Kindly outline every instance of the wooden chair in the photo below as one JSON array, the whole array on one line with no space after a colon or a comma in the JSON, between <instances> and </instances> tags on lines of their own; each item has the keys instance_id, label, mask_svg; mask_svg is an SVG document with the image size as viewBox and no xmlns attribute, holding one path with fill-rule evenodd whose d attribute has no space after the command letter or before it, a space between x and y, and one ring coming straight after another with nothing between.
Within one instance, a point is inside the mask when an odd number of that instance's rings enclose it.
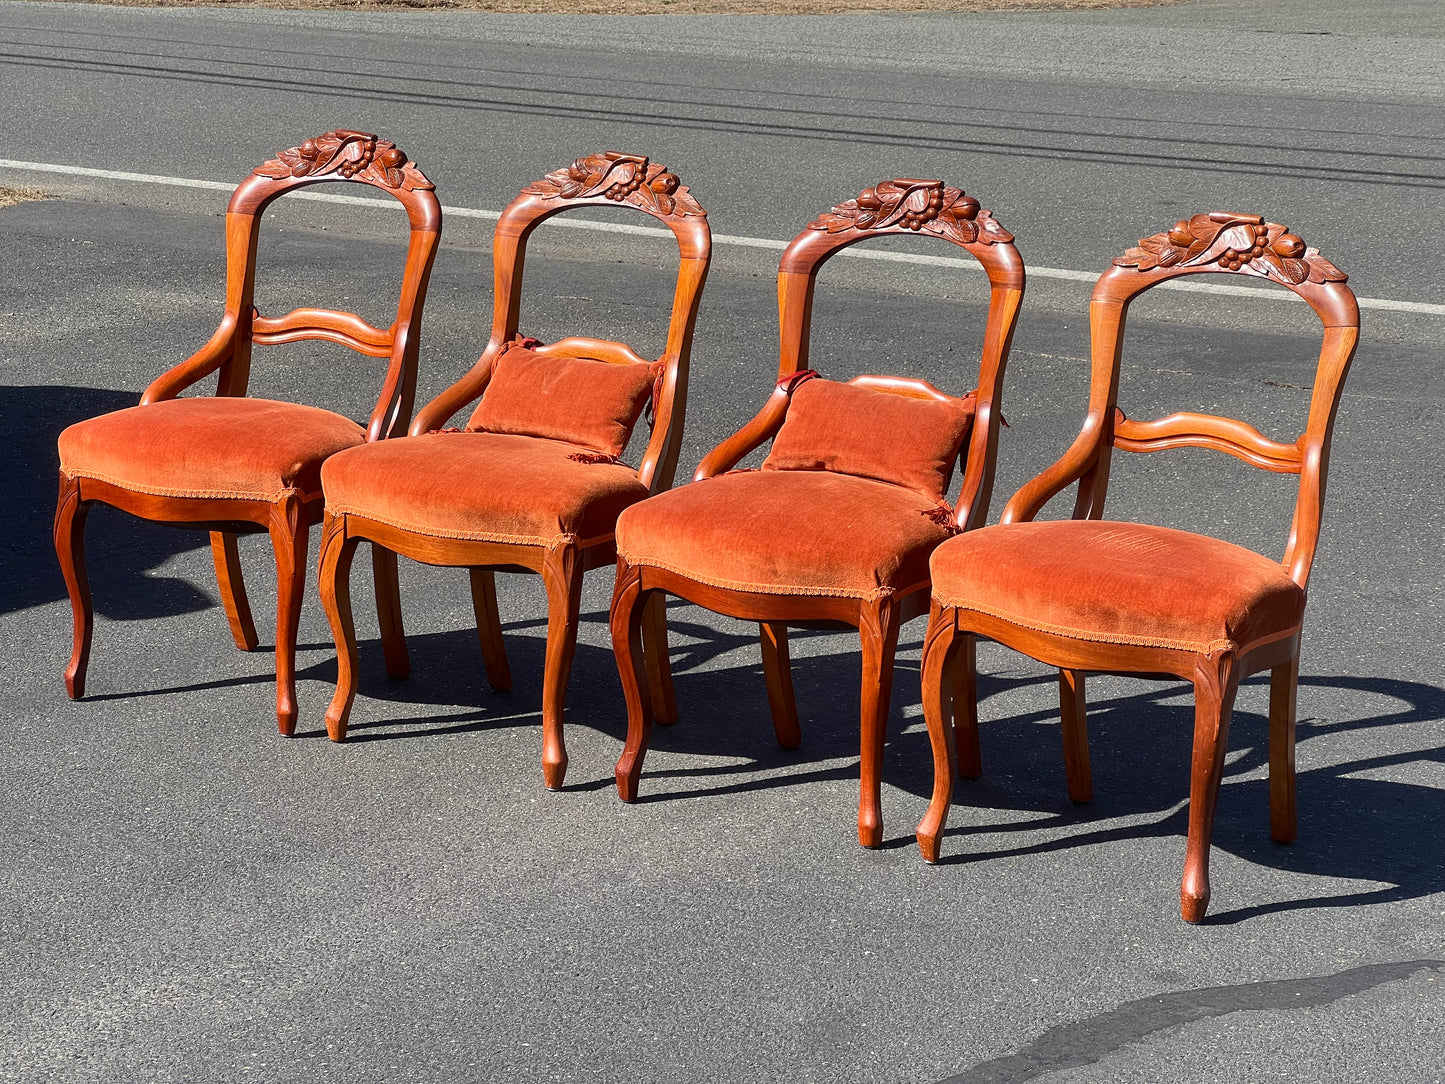
<instances>
[{"instance_id":1,"label":"wooden chair","mask_svg":"<svg viewBox=\"0 0 1445 1084\"><path fill-rule=\"evenodd\" d=\"M784 251L779 270L780 358L778 385L754 420L707 455L689 485L625 511L618 522L618 573L611 615L612 636L629 712L628 739L615 773L621 799L635 800L653 714L638 646L649 608L670 593L724 614L758 622L772 718L780 746L794 748L801 741L789 667L787 627L857 627L862 648L860 843L871 848L881 843L880 776L895 647L901 623L925 611L929 588L927 556L953 532L979 526L986 516L993 476L1002 378L1024 286L1024 267L1010 236L975 199L939 181L900 179L879 183L812 222ZM911 234L942 238L960 246L983 265L992 287L977 390L960 400L922 380L862 375L845 384L820 379L807 367L812 304L817 273L833 254L868 238ZM963 488L955 510L944 498L955 459L964 462ZM760 471L733 471L741 459L771 439L774 443Z\"/></svg>"},{"instance_id":2,"label":"wooden chair","mask_svg":"<svg viewBox=\"0 0 1445 1084\"><path fill-rule=\"evenodd\" d=\"M1244 676L1271 670L1269 765L1272 836L1289 843L1296 835L1294 764L1296 685L1307 582L1318 539L1333 421L1359 332L1359 309L1342 273L1285 227L1253 215L1218 213L1196 215L1130 249L1098 280L1091 303L1092 377L1089 408L1082 432L1062 459L1017 492L997 525L945 543L932 557L934 600L923 660L924 709L933 746L935 782L931 805L916 834L925 859L936 861L954 774L976 777L980 766L973 672L976 639L983 635L1058 668L1066 776L1071 799L1086 803L1092 796L1085 718L1084 673L1089 670L1182 678L1194 684L1196 703L1187 846L1181 892L1181 916L1190 923L1202 920L1208 908L1210 839L1236 689ZM1311 304L1325 328L1306 431L1292 444L1269 439L1243 421L1183 412L1157 421L1132 421L1116 406L1126 311L1133 298L1161 282L1206 271L1246 275L1281 284ZM1269 471L1300 475L1291 534L1281 563L1208 536L1151 526L1102 520L1112 451L1147 452L1186 446L1213 448ZM1079 486L1072 520L1032 523L1046 502L1076 481Z\"/></svg>"},{"instance_id":3,"label":"wooden chair","mask_svg":"<svg viewBox=\"0 0 1445 1084\"><path fill-rule=\"evenodd\" d=\"M268 532L274 547L278 578L276 658L278 726L289 737L295 726L294 652L304 586L309 527L321 519L320 463L335 451L403 433L411 414L424 298L442 223L434 187L398 147L369 133L335 129L266 161L234 191L226 215L227 290L224 316L217 331L197 353L152 382L138 405L70 426L59 436L60 488L53 538L75 615L73 649L64 679L71 698L83 697L94 620L82 546L85 518L96 501L140 517L209 531L220 592L234 640L243 651L256 648L257 638L239 564L236 539L242 533ZM395 322L380 330L352 313L304 307L280 317L262 317L253 304L260 219L268 204L285 193L320 182L347 181L369 185L399 200L410 219L410 239ZM365 429L346 417L315 407L246 397L253 344L273 345L307 339L327 340L388 362L378 400ZM219 373L216 396L177 397L210 373Z\"/></svg>"},{"instance_id":4,"label":"wooden chair","mask_svg":"<svg viewBox=\"0 0 1445 1084\"><path fill-rule=\"evenodd\" d=\"M566 688L577 635L583 573L616 560L613 536L616 515L625 507L671 486L681 441L693 328L710 258L711 237L704 211L667 168L642 156L610 152L591 155L528 186L502 213L494 238L495 301L491 338L473 370L420 411L407 440L353 451L330 463L322 475L328 507L322 542L321 591L340 654L338 684L326 718L331 739L344 740L356 687L356 643L347 583L356 543L366 538L376 553L391 553L390 586L378 589L387 672L395 679L410 673L395 585L395 553L424 563L468 568L488 684L499 690L511 687L495 594L494 571L531 571L541 574L549 601L543 699L543 772L548 788L562 787L567 763L562 727ZM651 363L623 343L572 336L550 345L517 338L527 238L542 221L567 211L611 205L634 208L663 222L677 238L680 260L665 350ZM639 470L617 460L645 403L651 401L654 425ZM659 607L648 638L656 650L659 708L665 712L666 640ZM466 431L437 431L458 409L480 398Z\"/></svg>"}]
</instances>

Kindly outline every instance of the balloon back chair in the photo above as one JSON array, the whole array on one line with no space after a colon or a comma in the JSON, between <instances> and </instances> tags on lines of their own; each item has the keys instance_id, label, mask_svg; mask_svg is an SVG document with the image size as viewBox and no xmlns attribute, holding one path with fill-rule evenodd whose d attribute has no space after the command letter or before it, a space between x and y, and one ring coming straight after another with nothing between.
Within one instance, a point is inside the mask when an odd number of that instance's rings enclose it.
<instances>
[{"instance_id":1,"label":"balloon back chair","mask_svg":"<svg viewBox=\"0 0 1445 1084\"><path fill-rule=\"evenodd\" d=\"M1214 812L1222 776L1233 702L1239 681L1256 671L1271 670L1269 769L1272 836L1282 843L1295 839L1295 710L1301 629L1309 574L1318 541L1333 422L1359 332L1359 309L1342 273L1283 226L1250 214L1198 214L1128 250L1098 281L1091 302L1092 370L1090 400L1083 430L1061 460L1023 487L1008 503L999 525L944 543L932 557L934 602L923 661L924 707L934 752L935 784L931 805L916 834L925 860L936 861L955 774L978 776L980 760L972 678L976 637L985 636L1059 669L1064 758L1069 795L1080 803L1092 798L1085 714L1084 674L1087 670L1181 678L1193 683L1196 701L1186 855L1181 890L1181 915L1189 923L1203 920L1210 898L1208 864ZM1116 404L1127 306L1141 293L1172 278L1206 272L1246 275L1283 285L1310 304L1325 328L1305 432L1292 444L1271 440L1241 420L1183 412L1157 421L1130 420ZM1167 528L1102 520L1112 451L1148 452L1187 446L1216 449L1265 470L1300 476L1293 521L1282 562L1207 536ZM1075 482L1079 485L1072 520L1032 522L1045 503Z\"/></svg>"},{"instance_id":2,"label":"balloon back chair","mask_svg":"<svg viewBox=\"0 0 1445 1084\"><path fill-rule=\"evenodd\" d=\"M269 532L277 565L276 713L282 735L293 733L297 713L294 684L295 641L304 588L309 526L322 519L321 463L333 452L404 433L412 408L424 298L440 232L442 215L432 185L398 147L369 133L335 129L266 161L234 191L226 215L227 290L224 316L214 335L196 354L154 380L138 405L72 425L59 435L60 489L53 538L75 615L73 649L64 677L71 698L83 697L94 620L82 544L85 519L94 502L105 503L139 517L209 531L220 592L234 641L243 651L256 648L257 638L238 560L237 535ZM253 303L260 220L265 208L282 194L318 183L339 181L369 185L399 200L410 219L410 238L395 321L384 331L349 312L303 307L279 317L261 316ZM309 339L327 340L387 362L379 396L366 428L338 414L317 407L246 397L253 344L271 345ZM218 373L216 396L178 396L211 373Z\"/></svg>"},{"instance_id":3,"label":"balloon back chair","mask_svg":"<svg viewBox=\"0 0 1445 1084\"><path fill-rule=\"evenodd\" d=\"M980 526L987 513L994 468L1002 378L1024 287L1024 266L1010 236L974 198L940 181L900 179L880 183L818 218L787 246L779 267L780 357L778 384L756 418L705 456L691 484L627 510L618 520L618 573L611 615L612 634L629 714L628 740L615 772L619 796L634 801L653 720L640 646L648 608L669 593L731 616L759 623L764 668L776 737L782 747L797 747L800 735L789 666L787 627L858 628L862 649L860 842L871 847L881 843L880 776L895 647L901 623L927 610L929 553L954 532ZM913 234L944 239L962 247L985 268L991 289L977 390L958 399L924 381L891 376L859 376L846 383L821 379L808 367L811 314L817 274L829 257L870 237ZM962 491L956 508L947 507L945 492L956 460L963 463ZM736 471L737 463L771 439L772 446L760 469Z\"/></svg>"},{"instance_id":4,"label":"balloon back chair","mask_svg":"<svg viewBox=\"0 0 1445 1084\"><path fill-rule=\"evenodd\" d=\"M611 152L591 155L528 186L502 213L494 237L495 300L491 338L474 368L419 412L409 437L391 448L360 448L329 465L323 476L328 509L322 539L321 591L339 653L338 685L326 719L330 738L344 741L356 686L356 645L348 585L353 550L362 538L391 560L383 585L384 560L377 560L377 591L387 671L395 679L410 673L396 586L395 553L432 565L468 568L487 681L495 690L510 688L511 679L501 636L494 571L540 572L549 601L543 696L543 773L548 788L562 787L567 763L562 727L566 688L576 641L583 573L615 561L614 524L621 509L671 486L680 447L693 328L710 258L710 233L704 211L672 172L645 157ZM661 221L675 235L680 256L665 350L655 362L643 358L624 343L573 336L548 345L517 336L527 238L544 221L561 213L599 206L631 207ZM650 404L653 429L638 470L619 460L641 412ZM649 638L662 662L657 681L665 680L666 643L659 610ZM466 430L439 430L456 411L478 399ZM667 710L659 684L659 708Z\"/></svg>"}]
</instances>

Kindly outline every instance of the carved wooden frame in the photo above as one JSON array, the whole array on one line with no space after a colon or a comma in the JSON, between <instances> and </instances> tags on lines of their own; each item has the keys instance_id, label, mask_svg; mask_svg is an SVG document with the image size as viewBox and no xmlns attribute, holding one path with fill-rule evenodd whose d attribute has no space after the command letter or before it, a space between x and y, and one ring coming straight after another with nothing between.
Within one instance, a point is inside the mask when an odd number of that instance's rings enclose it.
<instances>
[{"instance_id":1,"label":"carved wooden frame","mask_svg":"<svg viewBox=\"0 0 1445 1084\"><path fill-rule=\"evenodd\" d=\"M608 152L590 155L527 186L499 217L493 244L495 292L491 338L473 369L420 410L410 432L415 436L433 431L484 393L497 355L517 338L527 240L540 223L559 214L594 206L629 205L663 222L677 238L680 261L664 354L652 363L621 342L574 336L534 348L539 355L583 357L615 364L661 364L653 428L638 475L651 494L671 486L681 443L692 338L712 247L706 214L674 174L643 156ZM330 738L344 741L356 688L356 642L349 595L349 569L356 544L364 539L372 542L383 648L389 676L403 679L410 671L397 586L396 554L433 565L469 568L479 638L489 684L498 691L510 688L511 678L502 640L495 590L495 571L531 571L542 575L549 603L543 698L543 772L548 788L562 787L567 764L563 727L566 687L576 641L583 573L616 561L612 538L589 545L544 546L441 538L414 533L352 513L326 514L321 546L321 592L338 647L338 685L326 717ZM671 701L664 618L660 604L649 613L649 656L656 660L652 680L659 712L667 715Z\"/></svg>"},{"instance_id":2,"label":"carved wooden frame","mask_svg":"<svg viewBox=\"0 0 1445 1084\"><path fill-rule=\"evenodd\" d=\"M426 291L441 229L441 209L430 182L396 145L368 133L338 129L310 139L262 164L233 192L226 213L227 288L224 315L213 337L194 355L155 379L142 394L141 405L172 399L212 373L218 374L217 397L246 396L253 343L271 345L309 339L330 341L388 362L380 393L368 422L367 439L372 441L404 433L413 405L420 329ZM143 493L83 475L72 477L62 471L54 528L55 546L72 604L74 622L73 649L64 677L71 698L82 698L91 644L93 613L84 558L84 521L93 502L105 503L142 518L209 531L221 597L235 644L244 651L256 648L258 641L244 585L236 540L241 533L269 533L279 572L276 658L278 727L284 736L293 733L296 717L294 652L304 585L309 526L321 520L323 502L290 493L275 501L166 496ZM261 215L272 202L288 192L331 180L367 184L397 199L408 213L410 237L395 321L383 331L351 312L303 307L277 318L262 316L253 303Z\"/></svg>"},{"instance_id":3,"label":"carved wooden frame","mask_svg":"<svg viewBox=\"0 0 1445 1084\"><path fill-rule=\"evenodd\" d=\"M1281 225L1250 215L1219 212L1196 215L1130 249L1097 282L1091 302L1092 373L1088 411L1081 433L1061 459L1017 491L1004 510L1001 523L1030 522L1051 498L1078 482L1073 519L1102 519L1113 449L1144 452L1187 446L1214 448L1268 471L1299 474L1300 484L1283 565L1300 588L1305 590L1318 539L1333 423L1360 329L1359 309L1343 273ZM916 833L925 860L936 861L950 801L953 774L972 779L980 773L974 667L977 638L985 636L1058 668L1065 767L1070 798L1086 803L1092 796L1085 714L1085 673L1089 670L1181 678L1195 685L1196 709L1187 846L1181 889L1181 915L1189 923L1203 920L1210 900L1208 863L1214 811L1222 776L1233 700L1241 679L1263 670L1271 670L1269 769L1272 837L1283 843L1295 839L1295 712L1300 635L1259 646L1239 656L1084 641L1019 626L992 616L934 605L923 655L923 704L933 748L935 782L931 804ZM1264 278L1288 288L1311 305L1325 328L1306 429L1292 445L1271 440L1243 421L1213 415L1181 413L1150 423L1129 419L1117 405L1125 320L1131 300L1155 285L1186 274L1219 272Z\"/></svg>"},{"instance_id":4,"label":"carved wooden frame","mask_svg":"<svg viewBox=\"0 0 1445 1084\"><path fill-rule=\"evenodd\" d=\"M1024 264L1009 235L974 198L940 181L899 179L879 183L814 220L783 252L779 270L780 358L777 387L753 420L706 455L694 476L697 482L726 472L777 434L787 414L796 375L807 371L812 311L817 275L826 261L846 247L873 237L917 233L940 237L964 248L981 263L990 280L990 300L978 384L975 422L968 444L961 494L949 522L960 530L972 529L985 521L992 487L1003 376L1025 284ZM770 707L777 739L784 748L796 747L801 739L789 667L787 627L857 627L863 656L859 829L859 841L870 848L881 844L881 769L895 648L902 623L927 611L928 583L907 595L877 599L772 594L720 588L669 571L620 559L611 613L611 631L628 710L628 739L614 774L621 799L635 800L658 697L641 693L656 668L644 665L640 648L648 617L669 593L729 616L758 622ZM951 398L924 380L867 374L849 383L918 398ZM670 723L676 716L666 679L668 714L656 720Z\"/></svg>"}]
</instances>

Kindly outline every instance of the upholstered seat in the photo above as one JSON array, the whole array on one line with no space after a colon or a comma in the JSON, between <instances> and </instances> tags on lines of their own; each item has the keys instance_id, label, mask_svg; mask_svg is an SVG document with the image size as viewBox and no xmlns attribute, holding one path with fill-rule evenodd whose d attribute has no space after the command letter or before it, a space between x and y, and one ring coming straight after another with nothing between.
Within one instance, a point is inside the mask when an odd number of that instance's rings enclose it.
<instances>
[{"instance_id":1,"label":"upholstered seat","mask_svg":"<svg viewBox=\"0 0 1445 1084\"><path fill-rule=\"evenodd\" d=\"M978 612L1043 632L1095 642L1166 648L1209 654L1221 651L1239 652L1298 631L1305 607L1305 594L1281 563L1222 540L1177 530L1125 522L1071 520L1003 524L957 537L936 550L931 561L934 600L944 606Z\"/></svg>"},{"instance_id":2,"label":"upholstered seat","mask_svg":"<svg viewBox=\"0 0 1445 1084\"><path fill-rule=\"evenodd\" d=\"M915 490L870 479L822 471L763 470L726 474L667 492L626 511L617 522L618 553L632 566L650 566L681 574L694 581L726 589L778 594L832 596L874 600L927 585L929 553L952 533L929 517L939 506Z\"/></svg>"},{"instance_id":3,"label":"upholstered seat","mask_svg":"<svg viewBox=\"0 0 1445 1084\"><path fill-rule=\"evenodd\" d=\"M292 403L239 397L200 397L168 400L125 409L73 424L58 437L61 468L68 476L92 478L138 492L164 496L275 501L290 491L309 499L321 494L320 467L329 455L366 442L366 431L353 421L324 409Z\"/></svg>"},{"instance_id":4,"label":"upholstered seat","mask_svg":"<svg viewBox=\"0 0 1445 1084\"><path fill-rule=\"evenodd\" d=\"M619 512L649 495L634 469L623 464L587 462L587 450L559 441L519 435L470 432L433 434L383 442L331 457L321 473L331 515L354 515L426 536L551 547L567 545L587 546L610 539Z\"/></svg>"}]
</instances>

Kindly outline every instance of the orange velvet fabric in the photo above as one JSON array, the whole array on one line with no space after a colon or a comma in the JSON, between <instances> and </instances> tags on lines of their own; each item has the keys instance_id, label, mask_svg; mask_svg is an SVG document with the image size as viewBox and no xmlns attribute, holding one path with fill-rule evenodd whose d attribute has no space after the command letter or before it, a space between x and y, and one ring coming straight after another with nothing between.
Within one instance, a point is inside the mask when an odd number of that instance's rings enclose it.
<instances>
[{"instance_id":1,"label":"orange velvet fabric","mask_svg":"<svg viewBox=\"0 0 1445 1084\"><path fill-rule=\"evenodd\" d=\"M587 544L610 539L619 512L649 495L634 469L623 464L582 463L568 457L583 452L577 445L518 435L467 432L434 434L379 442L332 457L322 470L328 512L358 515L428 536L553 547L563 544Z\"/></svg>"},{"instance_id":2,"label":"orange velvet fabric","mask_svg":"<svg viewBox=\"0 0 1445 1084\"><path fill-rule=\"evenodd\" d=\"M1167 528L1112 521L1053 521L993 526L961 535L938 548L931 561L934 597L940 604L985 613L1024 627L1085 640L1206 652L1242 651L1300 628L1306 596L1278 562L1222 540Z\"/></svg>"},{"instance_id":3,"label":"orange velvet fabric","mask_svg":"<svg viewBox=\"0 0 1445 1084\"><path fill-rule=\"evenodd\" d=\"M588 359L549 357L513 344L496 358L487 386L469 422L469 428L495 433L533 436L571 443L598 453L617 456L625 450L634 427L651 394L658 370L656 365L614 364Z\"/></svg>"},{"instance_id":4,"label":"orange velvet fabric","mask_svg":"<svg viewBox=\"0 0 1445 1084\"><path fill-rule=\"evenodd\" d=\"M661 494L621 514L617 528L618 553L631 564L659 567L711 586L766 593L833 596L875 599L927 583L929 553L950 534L925 514L938 506L912 490L868 479L819 471L757 471L726 474Z\"/></svg>"},{"instance_id":5,"label":"orange velvet fabric","mask_svg":"<svg viewBox=\"0 0 1445 1084\"><path fill-rule=\"evenodd\" d=\"M762 466L764 470L826 471L872 479L910 488L938 500L944 498L960 448L973 427L974 399L922 399L824 379L811 379L796 386L783 424Z\"/></svg>"},{"instance_id":6,"label":"orange velvet fabric","mask_svg":"<svg viewBox=\"0 0 1445 1084\"><path fill-rule=\"evenodd\" d=\"M328 411L304 405L243 397L196 397L171 400L116 411L69 426L58 437L62 471L73 477L92 477L133 491L164 496L275 500L292 490L307 498L320 495L320 465L330 454L365 443L366 431L353 421Z\"/></svg>"}]
</instances>

